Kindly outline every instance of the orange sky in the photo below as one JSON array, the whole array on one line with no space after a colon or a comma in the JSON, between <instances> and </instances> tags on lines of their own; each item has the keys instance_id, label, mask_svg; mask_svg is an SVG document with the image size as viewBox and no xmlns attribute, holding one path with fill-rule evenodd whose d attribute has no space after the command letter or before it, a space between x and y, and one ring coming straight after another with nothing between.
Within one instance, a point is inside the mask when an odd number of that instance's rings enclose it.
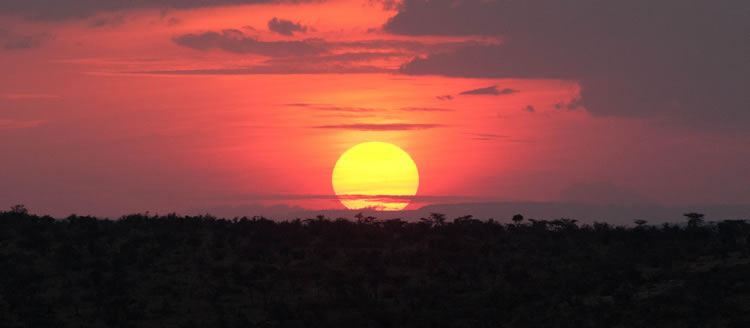
<instances>
[{"instance_id":1,"label":"orange sky","mask_svg":"<svg viewBox=\"0 0 750 328\"><path fill-rule=\"evenodd\" d=\"M398 68L413 57L451 51L463 44L500 45L503 38L488 36L408 36L387 34L380 27L398 11L368 1L327 1L302 4L271 4L177 10L139 9L101 12L81 18L35 20L11 13L0 16L0 27L36 41L35 46L0 51L0 152L2 156L0 206L23 203L41 213L114 215L140 211L164 212L231 204L281 204L316 209L343 207L332 195L331 172L337 158L349 148L364 141L388 141L407 151L418 165L420 180L418 199L408 208L437 203L522 200L544 201L581 200L565 193L573 186L600 185L654 203L741 203L750 200L748 136L687 128L664 117L616 117L592 115L585 107L569 105L581 97L579 83L573 79L468 78L400 74ZM301 41L315 53L299 56L259 54L242 47L268 41L268 51L277 51L278 42ZM289 37L269 30L267 23L273 17L290 20L308 28ZM498 94L460 94L467 91L495 86ZM214 31L221 41L185 37Z\"/></svg>"}]
</instances>

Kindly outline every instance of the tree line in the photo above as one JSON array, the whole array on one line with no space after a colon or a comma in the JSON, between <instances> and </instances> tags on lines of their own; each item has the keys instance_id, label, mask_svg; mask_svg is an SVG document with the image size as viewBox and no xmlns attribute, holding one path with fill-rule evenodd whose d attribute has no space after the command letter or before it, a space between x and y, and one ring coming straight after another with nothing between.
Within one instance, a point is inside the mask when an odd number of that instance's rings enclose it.
<instances>
[{"instance_id":1,"label":"tree line","mask_svg":"<svg viewBox=\"0 0 750 328\"><path fill-rule=\"evenodd\" d=\"M604 223L580 224L574 219L539 220L516 215L503 222L464 216L450 219L438 213L413 221L398 219L384 220L360 214L350 219L319 217L277 222L263 217L221 219L209 215L195 216L132 214L113 220L74 215L61 219L31 214L21 205L0 214L0 326L15 327L396 327L750 327L750 224L741 219L707 223L701 213L685 213L685 224L650 225L642 219L627 227Z\"/></svg>"}]
</instances>

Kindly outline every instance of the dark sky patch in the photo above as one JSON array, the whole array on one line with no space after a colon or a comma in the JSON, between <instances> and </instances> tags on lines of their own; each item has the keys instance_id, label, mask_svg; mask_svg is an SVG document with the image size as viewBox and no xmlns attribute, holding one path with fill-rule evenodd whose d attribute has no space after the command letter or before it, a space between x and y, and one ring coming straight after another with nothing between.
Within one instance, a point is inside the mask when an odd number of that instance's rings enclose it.
<instances>
[{"instance_id":1,"label":"dark sky patch","mask_svg":"<svg viewBox=\"0 0 750 328\"><path fill-rule=\"evenodd\" d=\"M304 26L299 23L295 23L290 20L282 19L275 17L268 21L268 28L272 31L282 35L288 36L292 36L296 33L306 33L309 27Z\"/></svg>"}]
</instances>

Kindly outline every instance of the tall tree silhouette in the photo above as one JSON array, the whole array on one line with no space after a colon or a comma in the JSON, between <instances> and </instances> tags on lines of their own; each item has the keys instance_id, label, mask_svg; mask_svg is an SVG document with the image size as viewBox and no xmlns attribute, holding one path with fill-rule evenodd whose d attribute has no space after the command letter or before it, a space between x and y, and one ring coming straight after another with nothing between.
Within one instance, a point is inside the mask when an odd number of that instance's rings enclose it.
<instances>
[{"instance_id":1,"label":"tall tree silhouette","mask_svg":"<svg viewBox=\"0 0 750 328\"><path fill-rule=\"evenodd\" d=\"M420 218L420 221L426 223L430 226L433 227L440 226L444 226L446 222L446 218L445 214L439 213L431 213L429 217L427 218Z\"/></svg>"},{"instance_id":2,"label":"tall tree silhouette","mask_svg":"<svg viewBox=\"0 0 750 328\"><path fill-rule=\"evenodd\" d=\"M682 214L687 218L688 222L688 227L693 228L695 228L699 226L703 223L704 214L695 212L689 212L689 213Z\"/></svg>"},{"instance_id":3,"label":"tall tree silhouette","mask_svg":"<svg viewBox=\"0 0 750 328\"><path fill-rule=\"evenodd\" d=\"M521 223L524 219L523 215L519 214L517 214L512 217L512 221L517 225L520 225Z\"/></svg>"}]
</instances>

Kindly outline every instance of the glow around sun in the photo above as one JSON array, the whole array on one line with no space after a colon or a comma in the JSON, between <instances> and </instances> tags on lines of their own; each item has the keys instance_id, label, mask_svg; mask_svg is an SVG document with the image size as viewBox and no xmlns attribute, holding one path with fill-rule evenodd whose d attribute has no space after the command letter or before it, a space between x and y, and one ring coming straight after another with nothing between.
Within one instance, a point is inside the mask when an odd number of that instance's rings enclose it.
<instances>
[{"instance_id":1,"label":"glow around sun","mask_svg":"<svg viewBox=\"0 0 750 328\"><path fill-rule=\"evenodd\" d=\"M332 177L332 183L334 191L344 206L351 209L373 208L379 210L401 210L407 206L412 196L416 195L419 183L419 176L416 164L406 152L393 144L382 142L366 142L354 146L342 154L334 167Z\"/></svg>"}]
</instances>

